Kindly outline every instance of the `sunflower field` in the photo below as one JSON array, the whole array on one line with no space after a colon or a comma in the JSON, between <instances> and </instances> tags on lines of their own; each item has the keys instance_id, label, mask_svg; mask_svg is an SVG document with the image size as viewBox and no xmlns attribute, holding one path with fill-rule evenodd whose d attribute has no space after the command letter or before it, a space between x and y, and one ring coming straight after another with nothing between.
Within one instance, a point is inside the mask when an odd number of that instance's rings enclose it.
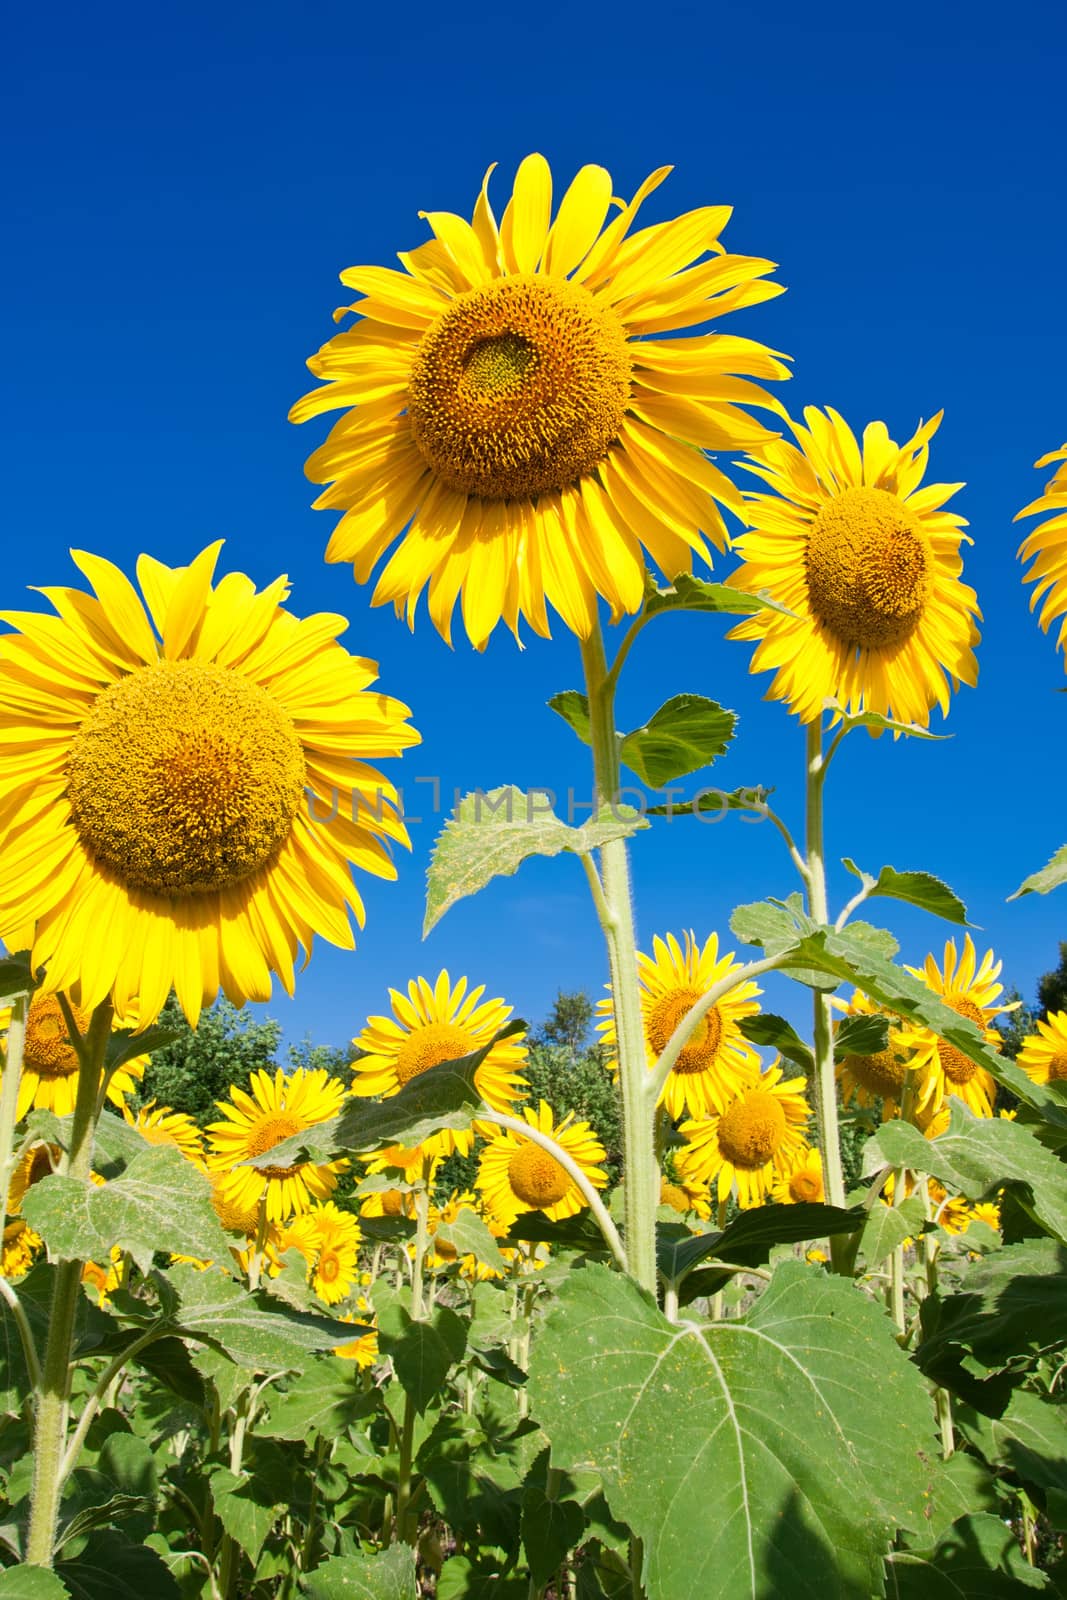
<instances>
[{"instance_id":1,"label":"sunflower field","mask_svg":"<svg viewBox=\"0 0 1067 1600\"><path fill-rule=\"evenodd\" d=\"M609 987L596 1012L599 1062L621 1108L621 1177L594 1125L530 1088L528 1029L480 973L405 972L357 1030L344 1076L314 1064L252 1071L201 1121L138 1093L151 1057L175 1038L164 1014L268 1000L275 978L291 994L317 939L351 951L364 920L360 880L411 871L396 765L419 741L418 718L343 642L346 617L290 610L288 580L227 570L216 542L172 568L146 552L129 575L101 554L72 550L76 579L43 572L35 609L3 611L0 640L1 1254L0 1600L775 1600L943 1600L1067 1592L1067 1016L1051 1010L1010 1057L999 1022L1015 1010L994 948L931 867L845 863L855 890L830 905L823 797L843 741L926 739L977 675L980 605L964 574L965 525L936 469L937 415L899 445L883 425L781 400L788 357L730 329L729 315L779 294L772 261L732 252L723 204L648 224L639 213L671 169L655 170L628 201L590 164L555 198L548 163L528 155L497 220L486 176L468 217L434 210L398 268L356 266L293 422L337 417L305 465L331 523L326 555L408 624L484 648L497 630L547 643L583 681L549 702L587 751L596 803L578 825L517 785L469 789L440 831L428 868L425 925L532 857L558 857L596 909ZM804 772L801 814L780 815L772 788L696 788L735 734L736 714L683 686L638 730L618 732L615 697L636 637L686 611L734 641L739 670L781 705L780 762ZM642 832L701 810L761 818L781 837L781 895L736 907L728 925L637 934ZM1045 456L1020 556L1038 626L1067 645L1067 446ZM930 955L912 968L877 915L886 899L930 913ZM810 1027L763 1008L767 976L785 977ZM1044 895L1067 880L1067 844L1016 891Z\"/></svg>"}]
</instances>

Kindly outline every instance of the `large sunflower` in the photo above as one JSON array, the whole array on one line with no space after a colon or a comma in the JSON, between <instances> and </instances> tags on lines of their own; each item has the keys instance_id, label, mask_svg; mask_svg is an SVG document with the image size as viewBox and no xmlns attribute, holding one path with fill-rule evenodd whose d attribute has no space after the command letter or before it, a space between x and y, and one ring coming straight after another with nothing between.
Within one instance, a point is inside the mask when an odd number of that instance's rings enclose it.
<instances>
[{"instance_id":1,"label":"large sunflower","mask_svg":"<svg viewBox=\"0 0 1067 1600\"><path fill-rule=\"evenodd\" d=\"M144 555L137 562L144 603L122 572L99 556L73 553L96 592L45 589L59 616L6 612L2 618L20 631L0 637L0 732L6 752L0 783L0 937L10 945L27 924L34 925L32 966L45 968L47 990L72 989L87 1012L110 994L120 1015L137 999L141 1023L154 1021L173 985L190 1020L222 989L236 1003L269 997L273 971L291 991L298 946L308 952L316 932L346 948L354 944L348 911L363 919L349 866L395 877L384 839L407 841L392 789L366 760L396 754L418 740L403 705L371 690L376 668L334 642L346 620L328 614L299 619L281 607L289 586L282 577L260 594L244 574L230 573L212 587L218 542L185 567L171 569Z\"/></svg>"},{"instance_id":2,"label":"large sunflower","mask_svg":"<svg viewBox=\"0 0 1067 1600\"><path fill-rule=\"evenodd\" d=\"M208 1125L209 1160L218 1211L220 1204L231 1210L233 1217L244 1219L255 1213L265 1196L267 1222L281 1223L331 1194L346 1161L260 1167L244 1164L270 1150L287 1139L337 1115L344 1101L344 1087L323 1069L298 1069L288 1076L279 1068L273 1077L263 1069L250 1073L250 1094L234 1084L229 1101L216 1101L225 1120Z\"/></svg>"},{"instance_id":3,"label":"large sunflower","mask_svg":"<svg viewBox=\"0 0 1067 1600\"><path fill-rule=\"evenodd\" d=\"M1036 1084L1067 1083L1067 1012L1049 1012L1047 1019L1036 1019L1037 1032L1024 1038L1017 1057L1017 1065L1023 1069Z\"/></svg>"},{"instance_id":4,"label":"large sunflower","mask_svg":"<svg viewBox=\"0 0 1067 1600\"><path fill-rule=\"evenodd\" d=\"M901 1047L915 1051L913 1064L917 1075L916 1113L921 1126L925 1116L937 1110L949 1096L957 1096L979 1117L991 1117L996 1086L989 1073L957 1048L920 1025L904 1029L899 1036ZM992 1023L995 1016L1015 1008L1013 1004L1000 1005L996 1003L1004 988L997 982L1002 966L989 949L979 963L971 936L966 934L962 954L958 954L954 939L945 942L942 967L930 953L922 969L906 968L914 976L921 979L951 1009L977 1026L989 1044L999 1049L1002 1037Z\"/></svg>"},{"instance_id":5,"label":"large sunflower","mask_svg":"<svg viewBox=\"0 0 1067 1600\"><path fill-rule=\"evenodd\" d=\"M1018 554L1022 561L1034 561L1024 578L1024 582L1036 584L1029 603L1032 611L1041 603L1039 626L1046 632L1053 621L1061 619L1056 648L1064 648L1067 643L1067 443L1058 450L1043 456L1034 464L1039 470L1057 461L1061 464L1046 485L1041 496L1019 512L1014 520L1052 513L1051 518L1034 529L1021 544Z\"/></svg>"},{"instance_id":6,"label":"large sunflower","mask_svg":"<svg viewBox=\"0 0 1067 1600\"><path fill-rule=\"evenodd\" d=\"M78 1057L68 1035L66 1020L56 995L35 991L28 1008L22 1068L17 1105L17 1121L36 1108L48 1110L61 1117L69 1115L74 1111L80 1067ZM131 1092L144 1074L149 1058L144 1055L132 1058L109 1076L107 1096L116 1106L123 1107L125 1095ZM84 1037L92 1018L82 1008L70 1002L76 1026ZM0 1009L0 1030L7 1030L11 1012L9 1007ZM4 1047L0 1042L0 1058L6 1059Z\"/></svg>"},{"instance_id":7,"label":"large sunflower","mask_svg":"<svg viewBox=\"0 0 1067 1600\"><path fill-rule=\"evenodd\" d=\"M775 1179L801 1156L806 1148L805 1130L811 1111L803 1096L804 1080L799 1077L783 1081L781 1068L776 1063L765 1071L757 1082L733 1098L722 1112L702 1121L686 1121L679 1130L688 1143L674 1155L677 1170L686 1181L715 1181L720 1204L726 1201L735 1188L742 1209L762 1204Z\"/></svg>"},{"instance_id":8,"label":"large sunflower","mask_svg":"<svg viewBox=\"0 0 1067 1600\"><path fill-rule=\"evenodd\" d=\"M450 212L423 213L435 238L399 257L404 271L371 266L347 269L340 280L363 297L347 308L361 319L328 342L307 365L326 384L304 397L290 412L296 422L339 408L345 413L305 468L313 482L330 484L315 506L345 511L326 549L328 561L352 562L357 582L365 582L391 543L402 540L378 579L372 604L392 602L410 621L428 582L430 616L446 640L459 595L469 639L480 649L501 618L514 630L520 615L547 637L546 601L583 638L591 631L599 593L617 616L640 609L644 592L644 550L669 578L690 568L692 552L707 557L704 533L721 549L727 539L716 501L737 510L738 492L703 452L758 447L771 435L738 404L780 408L752 379L789 376L776 354L747 338L672 336L782 291L762 279L774 263L725 253L718 240L732 208L708 206L629 234L640 205L672 169L657 169L628 204L612 198L611 176L599 165L581 168L552 218L552 177L543 156L523 160L499 227L489 204L486 177L470 223Z\"/></svg>"},{"instance_id":9,"label":"large sunflower","mask_svg":"<svg viewBox=\"0 0 1067 1600\"><path fill-rule=\"evenodd\" d=\"M739 1021L758 1012L759 987L747 981L731 990L707 1012L682 1049L659 1098L672 1118L705 1116L722 1109L726 1102L759 1076L759 1055L740 1032ZM719 955L717 934L712 933L701 947L689 931L682 946L673 934L653 938L653 954L638 953L641 1000L649 1068L653 1066L677 1026L702 996L740 965L732 953ZM605 1046L612 1052L618 1047L611 999L599 1002L600 1027ZM614 1059L608 1065L617 1072Z\"/></svg>"},{"instance_id":10,"label":"large sunflower","mask_svg":"<svg viewBox=\"0 0 1067 1600\"><path fill-rule=\"evenodd\" d=\"M829 699L853 712L870 711L926 726L934 704L947 714L951 687L976 683L977 603L974 591L960 581L963 520L942 508L960 485L920 485L940 412L901 447L889 438L883 422L868 424L861 445L838 413L809 407L804 412L807 427L791 423L799 448L786 440L770 442L748 466L776 492L749 494L744 515L750 529L736 542L744 563L727 581L748 592L766 591L792 614L765 609L732 629L731 638L757 641L750 669L775 671L767 698L783 699L805 724L817 720Z\"/></svg>"},{"instance_id":11,"label":"large sunflower","mask_svg":"<svg viewBox=\"0 0 1067 1600\"><path fill-rule=\"evenodd\" d=\"M500 998L482 1002L484 985L467 992L467 978L461 977L453 988L447 970L442 970L432 984L422 976L409 982L406 994L390 989L393 1017L373 1016L353 1043L359 1058L353 1063L353 1094L364 1097L396 1095L404 1085L432 1067L470 1055L485 1046L507 1022L513 1011ZM519 1071L527 1056L522 1034L517 1035L495 1044L477 1070L474 1081L485 1103L497 1111L509 1112L527 1086ZM425 1158L452 1153L468 1154L474 1141L472 1129L446 1130L430 1136L420 1147ZM406 1152L400 1149L393 1165L410 1166Z\"/></svg>"},{"instance_id":12,"label":"large sunflower","mask_svg":"<svg viewBox=\"0 0 1067 1600\"><path fill-rule=\"evenodd\" d=\"M571 1176L546 1149L508 1128L489 1140L481 1154L476 1183L483 1195L487 1212L506 1228L521 1214L535 1210L542 1211L549 1220L560 1220L578 1213L587 1203ZM576 1163L597 1190L606 1186L606 1175L597 1164L605 1159L605 1150L587 1122L575 1122L570 1114L556 1125L551 1107L542 1099L537 1109L524 1105L522 1115L531 1127L552 1138Z\"/></svg>"}]
</instances>

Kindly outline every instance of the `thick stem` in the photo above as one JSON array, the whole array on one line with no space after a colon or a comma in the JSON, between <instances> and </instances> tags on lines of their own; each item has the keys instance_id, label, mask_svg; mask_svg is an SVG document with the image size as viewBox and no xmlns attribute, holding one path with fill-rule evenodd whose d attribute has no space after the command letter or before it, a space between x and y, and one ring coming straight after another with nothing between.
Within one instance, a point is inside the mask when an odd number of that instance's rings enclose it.
<instances>
[{"instance_id":1,"label":"thick stem","mask_svg":"<svg viewBox=\"0 0 1067 1600\"><path fill-rule=\"evenodd\" d=\"M17 1120L18 1099L21 1077L29 996L23 993L13 998L7 1032L6 1057L0 1088L0 1197L6 1209L11 1175L14 1165L14 1132Z\"/></svg>"},{"instance_id":2,"label":"thick stem","mask_svg":"<svg viewBox=\"0 0 1067 1600\"><path fill-rule=\"evenodd\" d=\"M814 1077L815 1105L823 1167L825 1194L830 1205L845 1207L845 1191L841 1155L830 1004L828 995L818 990L813 994L815 1072ZM807 732L806 836L809 912L815 922L825 926L829 922L825 869L823 829L823 788L826 768L822 748L822 718L809 725ZM835 1271L843 1270L841 1235L830 1238L831 1263Z\"/></svg>"},{"instance_id":3,"label":"thick stem","mask_svg":"<svg viewBox=\"0 0 1067 1600\"><path fill-rule=\"evenodd\" d=\"M608 950L623 1108L626 1255L630 1275L651 1294L656 1294L655 1216L658 1203L658 1175L654 1145L654 1106L646 1097L647 1058L641 1008L628 855L625 839L606 842L600 851L603 904L597 907ZM614 679L608 673L599 623L587 640L582 641L582 655L589 707L597 808L615 805L619 791L619 766L614 713Z\"/></svg>"},{"instance_id":4,"label":"thick stem","mask_svg":"<svg viewBox=\"0 0 1067 1600\"><path fill-rule=\"evenodd\" d=\"M34 1435L34 1459L29 1526L26 1549L26 1563L48 1567L52 1566L62 1483L62 1463L65 1450L73 1331L81 1290L83 1261L61 1261L56 1270L48 1335L43 1364ZM77 1090L66 1169L70 1176L84 1180L90 1176L95 1130L97 1095L110 1029L112 1010L110 1002L103 1002L94 1012L87 1037L82 1041L65 1005L69 1030L80 1061Z\"/></svg>"}]
</instances>

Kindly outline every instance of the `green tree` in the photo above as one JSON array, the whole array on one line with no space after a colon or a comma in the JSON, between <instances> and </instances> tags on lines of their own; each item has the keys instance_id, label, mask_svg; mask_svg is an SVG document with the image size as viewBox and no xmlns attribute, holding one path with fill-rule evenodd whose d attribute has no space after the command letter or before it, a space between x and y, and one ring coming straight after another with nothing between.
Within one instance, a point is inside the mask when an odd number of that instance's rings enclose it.
<instances>
[{"instance_id":1,"label":"green tree","mask_svg":"<svg viewBox=\"0 0 1067 1600\"><path fill-rule=\"evenodd\" d=\"M152 1099L191 1116L201 1127L218 1118L215 1101L226 1097L232 1084L247 1085L250 1072L258 1068L273 1073L278 1065L276 1057L282 1033L281 1024L270 1017L259 1020L249 1011L239 1010L224 998L203 1012L196 1030L189 1025L173 993L167 1000L159 1025L173 1029L179 1037L152 1054L138 1096L139 1104Z\"/></svg>"},{"instance_id":2,"label":"green tree","mask_svg":"<svg viewBox=\"0 0 1067 1600\"><path fill-rule=\"evenodd\" d=\"M1039 980L1037 993L1042 1021L1052 1012L1067 1010L1067 942L1061 941L1059 945L1059 964L1053 971L1047 972Z\"/></svg>"},{"instance_id":3,"label":"green tree","mask_svg":"<svg viewBox=\"0 0 1067 1600\"><path fill-rule=\"evenodd\" d=\"M533 1104L544 1098L558 1119L571 1112L578 1119L588 1122L606 1149L608 1178L613 1184L620 1176L622 1148L621 1102L617 1084L606 1066L606 1054L599 1042L589 1042L589 1030L596 1010L592 1001L584 992L568 993L559 992L548 1018L534 1034L524 1075L529 1083L528 1101Z\"/></svg>"},{"instance_id":4,"label":"green tree","mask_svg":"<svg viewBox=\"0 0 1067 1600\"><path fill-rule=\"evenodd\" d=\"M289 1044L287 1048L288 1068L310 1070L325 1069L331 1077L337 1078L349 1088L352 1078L351 1067L356 1054L351 1046L343 1047L315 1043L308 1034L297 1044Z\"/></svg>"}]
</instances>

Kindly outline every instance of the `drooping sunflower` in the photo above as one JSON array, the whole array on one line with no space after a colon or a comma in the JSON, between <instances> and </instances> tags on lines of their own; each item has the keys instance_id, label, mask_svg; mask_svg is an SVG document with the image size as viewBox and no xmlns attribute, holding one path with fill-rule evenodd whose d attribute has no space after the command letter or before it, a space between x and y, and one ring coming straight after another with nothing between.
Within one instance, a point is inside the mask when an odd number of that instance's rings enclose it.
<instances>
[{"instance_id":1,"label":"drooping sunflower","mask_svg":"<svg viewBox=\"0 0 1067 1600\"><path fill-rule=\"evenodd\" d=\"M1023 1041L1016 1059L1018 1064L1035 1083L1067 1082L1067 1012L1049 1012L1047 1019L1036 1019L1037 1034L1028 1034Z\"/></svg>"},{"instance_id":2,"label":"drooping sunflower","mask_svg":"<svg viewBox=\"0 0 1067 1600\"><path fill-rule=\"evenodd\" d=\"M396 876L384 840L408 842L391 787L367 761L397 754L419 740L401 704L373 691L375 664L349 654L335 639L347 624L340 616L296 617L282 607L289 585L283 577L259 594L245 575L233 572L212 583L220 542L181 569L141 556L137 572L144 602L118 567L86 552L72 553L96 592L45 589L59 616L5 611L3 619L19 631L0 636L0 732L7 752L0 780L0 938L8 942L34 926L31 959L49 991L72 990L86 1013L110 994L121 1016L136 998L141 1024L155 1020L172 986L192 1021L221 988L235 1002L269 998L273 971L291 992L297 949L310 950L315 933L349 949L353 943L349 911L361 922L363 911L349 868Z\"/></svg>"},{"instance_id":3,"label":"drooping sunflower","mask_svg":"<svg viewBox=\"0 0 1067 1600\"><path fill-rule=\"evenodd\" d=\"M714 1181L720 1205L735 1191L742 1209L762 1204L781 1169L804 1151L810 1110L803 1093L806 1081L800 1077L784 1080L778 1063L765 1070L755 1085L743 1089L722 1111L704 1120L684 1122L679 1130L688 1143L674 1155L678 1170L688 1181Z\"/></svg>"},{"instance_id":4,"label":"drooping sunflower","mask_svg":"<svg viewBox=\"0 0 1067 1600\"><path fill-rule=\"evenodd\" d=\"M820 1203L825 1202L825 1193L821 1155L818 1148L810 1147L783 1161L780 1169L771 1187L772 1198L779 1204Z\"/></svg>"},{"instance_id":5,"label":"drooping sunflower","mask_svg":"<svg viewBox=\"0 0 1067 1600\"><path fill-rule=\"evenodd\" d=\"M17 1120L21 1120L33 1108L49 1110L59 1117L70 1115L74 1111L80 1067L78 1057L68 1035L67 1024L57 996L39 990L34 993L27 1011L22 1073L17 1104ZM113 1073L108 1082L107 1097L116 1106L123 1107L126 1096L143 1077L149 1058L143 1055L131 1059ZM92 1017L67 996L76 1026L83 1036L87 1033ZM0 1010L0 1028L6 1032L11 1013L9 1007ZM4 1047L0 1044L0 1059L7 1059Z\"/></svg>"},{"instance_id":6,"label":"drooping sunflower","mask_svg":"<svg viewBox=\"0 0 1067 1600\"><path fill-rule=\"evenodd\" d=\"M836 1065L835 1070L845 1105L854 1102L864 1108L876 1107L880 1101L884 1119L891 1119L899 1114L908 1074L912 1072L912 1082L917 1085L920 1075L913 1065L913 1052L901 1044L904 1020L876 1005L860 991L855 991L847 1004L841 1007L843 1021L846 1016L884 1015L888 1024L888 1037L885 1049L869 1054L847 1054Z\"/></svg>"},{"instance_id":7,"label":"drooping sunflower","mask_svg":"<svg viewBox=\"0 0 1067 1600\"><path fill-rule=\"evenodd\" d=\"M728 991L705 1015L681 1051L662 1091L660 1102L674 1119L688 1114L698 1118L719 1110L744 1086L759 1077L759 1055L740 1032L739 1021L758 1012L758 986L749 980ZM684 934L684 948L673 934L653 938L653 955L638 952L641 1004L650 1069L681 1021L706 992L741 965L731 953L719 955L717 934L712 933L701 948L690 931ZM605 1046L612 1052L618 1047L611 999L599 1002L600 1030ZM617 1073L618 1063L611 1059L608 1066Z\"/></svg>"},{"instance_id":8,"label":"drooping sunflower","mask_svg":"<svg viewBox=\"0 0 1067 1600\"><path fill-rule=\"evenodd\" d=\"M200 1129L188 1114L175 1111L166 1106L157 1106L155 1100L147 1102L134 1114L124 1102L122 1109L124 1118L129 1125L137 1130L147 1143L154 1145L172 1145L195 1165L204 1166L203 1136Z\"/></svg>"},{"instance_id":9,"label":"drooping sunflower","mask_svg":"<svg viewBox=\"0 0 1067 1600\"><path fill-rule=\"evenodd\" d=\"M232 1208L236 1218L256 1214L265 1196L267 1222L284 1224L294 1213L307 1210L315 1200L328 1199L347 1164L344 1160L323 1163L305 1162L281 1167L241 1165L253 1157L263 1155L287 1139L337 1115L344 1101L344 1086L322 1069L298 1069L288 1076L279 1068L273 1077L263 1069L250 1073L250 1093L234 1085L229 1099L216 1102L225 1120L208 1125L208 1162L217 1201Z\"/></svg>"},{"instance_id":10,"label":"drooping sunflower","mask_svg":"<svg viewBox=\"0 0 1067 1600\"><path fill-rule=\"evenodd\" d=\"M22 1218L16 1218L4 1226L0 1256L0 1275L9 1280L20 1278L28 1272L42 1246L42 1240L26 1223Z\"/></svg>"},{"instance_id":11,"label":"drooping sunflower","mask_svg":"<svg viewBox=\"0 0 1067 1600\"><path fill-rule=\"evenodd\" d=\"M1039 625L1045 633L1053 621L1062 619L1057 640L1057 649L1063 649L1067 643L1067 445L1042 457L1034 464L1040 470L1055 462L1062 463L1045 486L1042 495L1018 513L1014 520L1051 514L1049 520L1036 527L1021 544L1018 553L1019 560L1034 562L1022 581L1036 584L1029 603L1032 611L1041 605Z\"/></svg>"},{"instance_id":12,"label":"drooping sunflower","mask_svg":"<svg viewBox=\"0 0 1067 1600\"><path fill-rule=\"evenodd\" d=\"M977 600L973 590L960 581L963 519L942 508L961 485L920 485L940 412L901 447L891 440L882 422L868 424L861 445L837 412L809 407L803 412L807 426L790 423L798 444L774 440L746 465L776 492L748 495L744 517L750 528L736 542L744 563L727 581L748 592L766 591L792 614L765 609L736 626L727 637L756 642L749 670L775 672L767 697L786 701L804 724L817 720L829 700L852 712L869 711L925 726L935 704L947 715L951 688L976 684Z\"/></svg>"},{"instance_id":13,"label":"drooping sunflower","mask_svg":"<svg viewBox=\"0 0 1067 1600\"><path fill-rule=\"evenodd\" d=\"M393 1017L372 1016L353 1044L360 1053L353 1064L353 1094L364 1097L391 1097L418 1075L441 1063L461 1059L486 1046L510 1018L513 1010L500 999L482 1001L484 985L467 992L467 978L461 977L453 987L447 970L442 970L433 984L422 976L409 982L406 994L390 989ZM474 1082L487 1106L509 1113L527 1086L519 1070L527 1057L523 1034L497 1042L476 1071ZM473 1145L474 1129L443 1130L430 1136L421 1147L424 1156L446 1155L454 1151L467 1155ZM409 1165L403 1157L393 1164Z\"/></svg>"},{"instance_id":14,"label":"drooping sunflower","mask_svg":"<svg viewBox=\"0 0 1067 1600\"><path fill-rule=\"evenodd\" d=\"M1004 988L997 981L1002 965L989 949L979 963L971 936L966 934L962 954L958 954L954 939L945 942L943 964L940 968L933 954L928 955L922 969L906 968L912 975L923 980L945 1005L980 1028L986 1042L1000 1049L1001 1035L991 1023L996 1016L1016 1007L996 1003ZM989 1073L957 1048L920 1025L904 1029L900 1036L901 1047L914 1051L914 1064L918 1079L916 1110L920 1118L935 1112L950 1095L960 1098L979 1118L992 1116L996 1087Z\"/></svg>"},{"instance_id":15,"label":"drooping sunflower","mask_svg":"<svg viewBox=\"0 0 1067 1600\"><path fill-rule=\"evenodd\" d=\"M391 603L413 623L419 597L429 582L429 616L447 641L458 596L471 643L481 649L501 618L515 631L520 613L537 633L548 637L547 601L579 636L588 636L602 595L616 617L639 609L644 595L644 551L669 578L690 569L693 551L707 559L706 535L722 550L727 538L716 502L738 509L738 491L703 452L758 447L772 435L739 406L780 407L752 378L777 379L790 375L776 353L744 337L672 337L782 292L763 279L773 262L725 253L719 239L732 208L708 206L630 234L639 207L672 169L653 172L628 205L612 198L611 176L599 165L581 168L552 218L552 179L547 162L536 153L522 161L499 228L489 202L487 172L471 223L449 212L423 213L435 238L398 257L404 270L360 266L343 271L340 281L363 297L334 316L354 312L359 320L327 343L307 365L324 382L289 413L296 423L335 409L345 413L305 466L311 481L331 485L314 504L344 512L327 548L327 561L350 563L362 584L392 543L402 540L378 579L371 604Z\"/></svg>"},{"instance_id":16,"label":"drooping sunflower","mask_svg":"<svg viewBox=\"0 0 1067 1600\"><path fill-rule=\"evenodd\" d=\"M577 1214L587 1203L568 1172L546 1149L508 1128L489 1140L481 1153L476 1183L484 1198L487 1210L502 1226L509 1227L519 1215L536 1209L552 1220L559 1220ZM570 1113L557 1125L551 1107L542 1099L537 1108L522 1106L522 1116L531 1127L550 1137L573 1159L595 1189L605 1188L607 1177L597 1164L605 1159L605 1150L587 1123L575 1121Z\"/></svg>"}]
</instances>

